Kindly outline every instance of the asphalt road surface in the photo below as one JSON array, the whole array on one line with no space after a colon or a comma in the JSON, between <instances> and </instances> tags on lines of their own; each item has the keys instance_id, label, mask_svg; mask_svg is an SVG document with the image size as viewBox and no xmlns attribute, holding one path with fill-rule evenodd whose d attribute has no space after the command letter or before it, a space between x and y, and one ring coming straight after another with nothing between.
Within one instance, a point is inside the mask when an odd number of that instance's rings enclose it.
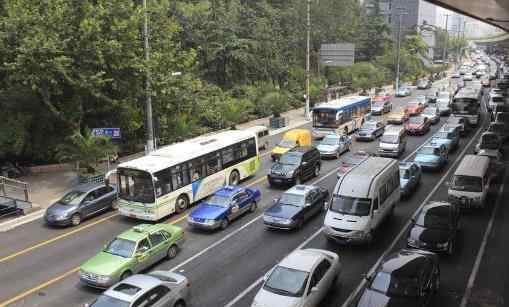
<instances>
[{"instance_id":1,"label":"asphalt road surface","mask_svg":"<svg viewBox=\"0 0 509 307\"><path fill-rule=\"evenodd\" d=\"M173 223L185 228L187 239L183 249L175 259L157 264L152 269L174 270L188 277L192 286L190 306L249 306L261 283L261 277L273 266L294 249L304 247L322 248L337 252L344 265L338 283L321 306L338 306L355 301L355 294L364 274L369 271L384 253L404 246L407 223L416 210L427 200L447 200L446 182L462 156L471 152L480 129L462 138L460 148L450 155L448 167L440 172L424 173L421 185L411 197L400 202L393 217L380 228L372 245L363 247L344 247L328 243L322 233L323 214L317 216L298 231L286 232L265 230L260 214L283 190L269 188L265 178L271 164L267 153L262 157L262 167L254 178L244 181L242 185L259 188L262 193L262 200L256 213L248 214L232 223L228 229L210 233L192 230L187 227L185 220L186 215L172 216L164 222ZM0 306L79 306L92 301L101 292L79 284L78 266L95 254L115 235L140 222L120 216L114 212L109 212L74 228L50 228L37 221L30 223L6 233L0 233ZM486 209L473 212L463 217L460 243L454 255L449 257L441 257L442 283L436 306L459 306L463 296L494 205L498 201L496 192L500 187L495 185L491 200ZM335 185L338 160L324 160L320 176L305 183L318 185L328 188L330 192ZM445 122L444 117L439 124L432 126L431 132L421 137L409 137L406 152L402 159L412 160L415 152ZM354 143L352 150L376 151L378 141L366 143ZM393 99L395 109L407 103L412 97ZM281 135L275 135L270 140L271 148L280 139ZM413 91L416 95L425 91Z\"/></svg>"}]
</instances>

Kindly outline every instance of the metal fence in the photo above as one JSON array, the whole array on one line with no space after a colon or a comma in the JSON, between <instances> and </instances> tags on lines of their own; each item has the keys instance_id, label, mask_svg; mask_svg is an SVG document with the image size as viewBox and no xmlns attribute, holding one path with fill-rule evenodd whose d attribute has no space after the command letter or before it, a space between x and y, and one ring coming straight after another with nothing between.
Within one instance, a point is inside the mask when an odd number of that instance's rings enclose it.
<instances>
[{"instance_id":1,"label":"metal fence","mask_svg":"<svg viewBox=\"0 0 509 307\"><path fill-rule=\"evenodd\" d=\"M12 199L19 200L26 202L31 202L30 184L5 177L0 176L0 196Z\"/></svg>"},{"instance_id":2,"label":"metal fence","mask_svg":"<svg viewBox=\"0 0 509 307\"><path fill-rule=\"evenodd\" d=\"M105 177L104 173L100 175L92 176L85 176L79 175L78 180L79 180L79 184L96 183L104 183Z\"/></svg>"}]
</instances>

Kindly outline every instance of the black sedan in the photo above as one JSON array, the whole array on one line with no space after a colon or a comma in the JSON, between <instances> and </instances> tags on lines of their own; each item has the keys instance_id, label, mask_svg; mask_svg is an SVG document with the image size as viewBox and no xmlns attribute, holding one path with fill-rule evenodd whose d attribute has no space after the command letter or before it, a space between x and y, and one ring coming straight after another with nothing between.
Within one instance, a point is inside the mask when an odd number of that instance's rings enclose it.
<instances>
[{"instance_id":1,"label":"black sedan","mask_svg":"<svg viewBox=\"0 0 509 307\"><path fill-rule=\"evenodd\" d=\"M58 201L50 206L46 211L44 217L47 224L64 226L69 225L75 226L80 224L82 220L93 216L116 207L117 193L117 189L113 186L102 184L91 183L78 186L68 193Z\"/></svg>"},{"instance_id":2,"label":"black sedan","mask_svg":"<svg viewBox=\"0 0 509 307\"><path fill-rule=\"evenodd\" d=\"M305 221L313 217L326 207L329 194L328 190L316 186L306 185L298 185L293 187L281 195L281 198L274 200L274 205L265 210L263 218L265 226L269 228L282 229L288 230L293 229L298 229L302 227Z\"/></svg>"},{"instance_id":3,"label":"black sedan","mask_svg":"<svg viewBox=\"0 0 509 307\"><path fill-rule=\"evenodd\" d=\"M407 239L407 243L409 247L423 249L435 252L445 252L449 254L453 253L458 234L460 211L457 205L446 202L430 202L421 209L416 219L412 220L412 226Z\"/></svg>"},{"instance_id":4,"label":"black sedan","mask_svg":"<svg viewBox=\"0 0 509 307\"><path fill-rule=\"evenodd\" d=\"M368 284L356 306L359 307L414 307L434 306L434 296L439 289L440 271L438 257L435 253L419 250L410 250L404 249L386 257L373 275L366 277Z\"/></svg>"}]
</instances>

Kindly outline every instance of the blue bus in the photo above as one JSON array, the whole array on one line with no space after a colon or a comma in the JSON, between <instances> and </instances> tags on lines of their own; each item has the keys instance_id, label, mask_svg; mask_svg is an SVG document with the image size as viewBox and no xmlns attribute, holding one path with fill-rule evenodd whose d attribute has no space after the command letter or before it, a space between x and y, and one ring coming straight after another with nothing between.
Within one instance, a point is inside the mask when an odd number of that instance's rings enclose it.
<instances>
[{"instance_id":1,"label":"blue bus","mask_svg":"<svg viewBox=\"0 0 509 307\"><path fill-rule=\"evenodd\" d=\"M312 131L313 137L319 139L330 133L341 134L346 135L353 132L362 126L368 115L371 111L371 98L366 96L350 96L315 106L312 111L313 128Z\"/></svg>"}]
</instances>

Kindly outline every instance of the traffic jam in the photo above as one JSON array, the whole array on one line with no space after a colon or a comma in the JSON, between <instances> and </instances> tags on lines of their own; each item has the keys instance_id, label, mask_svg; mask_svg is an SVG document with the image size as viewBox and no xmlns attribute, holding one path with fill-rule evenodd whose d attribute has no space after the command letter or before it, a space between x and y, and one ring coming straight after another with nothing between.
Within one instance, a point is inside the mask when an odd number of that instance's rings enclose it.
<instances>
[{"instance_id":1,"label":"traffic jam","mask_svg":"<svg viewBox=\"0 0 509 307\"><path fill-rule=\"evenodd\" d=\"M509 68L500 57L490 56L479 50L472 50L468 59L441 80L420 79L414 84L404 84L395 92L381 88L372 96L349 96L315 105L309 123L281 132L272 133L264 126L218 132L164 147L142 157L119 164L103 183L78 186L48 208L42 221L33 222L1 235L0 306L78 306L101 307L154 306L228 306L276 307L349 306L458 306L464 296L488 220L498 205L505 175L504 145L509 137L509 108L507 102L509 83Z\"/></svg>"}]
</instances>

